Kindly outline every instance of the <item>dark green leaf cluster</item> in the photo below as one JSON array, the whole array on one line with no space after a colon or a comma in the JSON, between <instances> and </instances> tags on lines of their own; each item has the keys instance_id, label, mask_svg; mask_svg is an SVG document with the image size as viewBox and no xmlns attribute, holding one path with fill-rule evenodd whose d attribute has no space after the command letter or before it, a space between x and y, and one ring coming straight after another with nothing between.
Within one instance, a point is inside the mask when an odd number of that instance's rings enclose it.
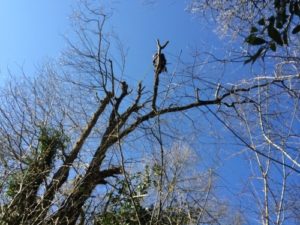
<instances>
[{"instance_id":1,"label":"dark green leaf cluster","mask_svg":"<svg viewBox=\"0 0 300 225\"><path fill-rule=\"evenodd\" d=\"M13 174L9 177L9 185L7 195L13 197L19 189L19 186L25 182L33 188L35 186L39 186L45 177L47 173L51 168L54 158L54 157L59 149L64 149L69 139L62 131L53 128L45 127L40 127L40 132L38 140L39 144L37 151L33 151L30 155L26 157L25 162L27 162L27 166L24 170L17 172Z\"/></svg>"},{"instance_id":2,"label":"dark green leaf cluster","mask_svg":"<svg viewBox=\"0 0 300 225\"><path fill-rule=\"evenodd\" d=\"M40 144L39 148L40 152L40 158L47 166L51 166L52 161L53 163L53 158L57 152L57 150L63 150L66 148L66 144L69 142L69 138L65 135L63 131L53 128L45 127L41 127L40 130L39 142Z\"/></svg>"},{"instance_id":3,"label":"dark green leaf cluster","mask_svg":"<svg viewBox=\"0 0 300 225\"><path fill-rule=\"evenodd\" d=\"M116 186L117 191L114 190L108 194L108 200L105 211L97 215L95 220L94 225L137 225L141 224L145 225L150 224L159 224L163 225L166 224L170 225L181 224L188 224L191 219L191 215L190 215L179 207L175 206L163 208L159 214L158 211L153 205L146 207L146 200L149 194L151 194L151 188L157 186L157 173L160 173L160 168L155 164L151 170L147 165L144 173L139 172L129 177L129 183L128 180L119 180ZM130 191L128 184L130 183Z\"/></svg>"},{"instance_id":4,"label":"dark green leaf cluster","mask_svg":"<svg viewBox=\"0 0 300 225\"><path fill-rule=\"evenodd\" d=\"M149 189L151 184L149 167L147 165L144 175L140 172L130 176L129 180L119 179L115 187L117 189L111 191L108 195L108 202L107 207L104 212L97 216L95 221L95 225L119 225L123 224L134 225L138 225L137 215L140 221L144 223L141 224L147 224L147 221L151 221L151 215L149 211L144 207L142 205L143 196L147 195Z\"/></svg>"},{"instance_id":5,"label":"dark green leaf cluster","mask_svg":"<svg viewBox=\"0 0 300 225\"><path fill-rule=\"evenodd\" d=\"M273 11L272 15L268 17L264 17L260 18L257 22L257 26L252 26L250 30L250 34L245 38L245 42L252 46L259 46L255 53L249 56L245 63L254 63L260 56L263 60L269 50L276 52L278 47L287 46L289 45L289 37L291 34L296 35L300 30L300 24L294 25L300 18L300 4L299 0L274 0Z\"/></svg>"},{"instance_id":6,"label":"dark green leaf cluster","mask_svg":"<svg viewBox=\"0 0 300 225\"><path fill-rule=\"evenodd\" d=\"M24 162L25 164L24 169L16 172L12 174L8 177L8 185L6 193L10 198L13 198L12 204L10 206L9 211L5 215L5 221L9 224L17 224L21 217L25 215L30 216L26 214L27 210L31 210L32 208L37 206L38 198L38 190L44 183L51 170L54 163L55 157L59 149L64 149L69 139L63 132L57 129L53 128L45 127L40 127L40 133L38 138L39 144L31 154L32 155L27 156ZM31 218L27 218L29 222Z\"/></svg>"}]
</instances>

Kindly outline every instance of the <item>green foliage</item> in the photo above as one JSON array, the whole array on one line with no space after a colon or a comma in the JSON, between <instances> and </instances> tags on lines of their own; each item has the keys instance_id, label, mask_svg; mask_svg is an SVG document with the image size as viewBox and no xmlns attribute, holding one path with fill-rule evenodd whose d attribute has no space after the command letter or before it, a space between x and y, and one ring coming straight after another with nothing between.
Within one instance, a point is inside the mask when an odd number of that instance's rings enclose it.
<instances>
[{"instance_id":1,"label":"green foliage","mask_svg":"<svg viewBox=\"0 0 300 225\"><path fill-rule=\"evenodd\" d=\"M260 47L255 54L250 56L249 59L245 60L244 63L246 64L251 62L254 63L259 57L264 56L266 52L264 47Z\"/></svg>"},{"instance_id":2,"label":"green foliage","mask_svg":"<svg viewBox=\"0 0 300 225\"><path fill-rule=\"evenodd\" d=\"M23 173L21 172L16 172L12 174L11 174L8 179L8 188L6 192L7 196L12 197L14 197L16 195L22 181Z\"/></svg>"},{"instance_id":3,"label":"green foliage","mask_svg":"<svg viewBox=\"0 0 300 225\"><path fill-rule=\"evenodd\" d=\"M151 185L150 174L150 170L148 166L146 166L144 174L139 172L129 177L130 187L129 186L128 180L118 179L116 186L117 191L114 190L108 194L108 201L109 205L107 210L101 214L96 217L95 225L121 225L125 224L130 225L138 225L137 214L142 224L147 224L147 221L151 221L151 215L149 211L142 205L142 201L147 194L149 189Z\"/></svg>"},{"instance_id":4,"label":"green foliage","mask_svg":"<svg viewBox=\"0 0 300 225\"><path fill-rule=\"evenodd\" d=\"M26 156L24 162L26 163L25 167L22 171L18 171L14 173L9 176L8 187L6 194L10 197L14 197L18 192L23 192L20 190L21 184L24 192L36 193L39 187L50 171L52 165L54 160L54 157L59 149L64 149L69 139L62 131L52 128L44 127L40 127L40 132L38 140L39 142L38 148L30 153L30 155Z\"/></svg>"},{"instance_id":5,"label":"green foliage","mask_svg":"<svg viewBox=\"0 0 300 225\"><path fill-rule=\"evenodd\" d=\"M271 42L270 45L270 49L274 52L276 52L276 44L273 42Z\"/></svg>"},{"instance_id":6,"label":"green foliage","mask_svg":"<svg viewBox=\"0 0 300 225\"><path fill-rule=\"evenodd\" d=\"M276 51L278 46L281 47L288 46L289 40L290 35L297 35L300 30L300 25L294 25L296 20L297 22L300 18L300 2L297 0L288 0L284 1L278 0L274 0L273 11L270 12L271 16L267 17L263 17L258 20L257 23L258 26L252 26L250 30L250 34L245 38L245 42L254 47L258 45L260 46L253 55L248 56L248 59L245 60L245 64L248 63L254 63L260 56L263 60L268 51L270 50L274 52Z\"/></svg>"},{"instance_id":7,"label":"green foliage","mask_svg":"<svg viewBox=\"0 0 300 225\"><path fill-rule=\"evenodd\" d=\"M255 45L261 45L267 42L262 38L258 37L257 37L254 35L249 35L251 36L247 37L246 41L248 44Z\"/></svg>"},{"instance_id":8,"label":"green foliage","mask_svg":"<svg viewBox=\"0 0 300 225\"><path fill-rule=\"evenodd\" d=\"M130 176L129 181L123 180L118 180L116 187L117 190L113 190L107 195L108 199L106 210L103 212L97 215L95 220L94 225L139 225L139 220L142 225L158 224L165 225L188 224L191 220L191 217L196 218L199 212L196 208L194 211L195 215L188 214L181 206L176 207L176 203L171 207L167 207L163 208L158 217L158 210L152 205L146 208L147 197L150 191L157 188L158 178L162 172L162 168L156 163L151 169L147 165L143 173L139 172ZM130 184L131 191L129 190L128 181Z\"/></svg>"},{"instance_id":9,"label":"green foliage","mask_svg":"<svg viewBox=\"0 0 300 225\"><path fill-rule=\"evenodd\" d=\"M39 150L40 154L40 158L49 166L50 166L53 160L54 155L57 153L57 150L63 150L66 148L66 144L69 142L69 138L63 133L63 131L53 128L45 127L41 127L40 130L39 142L40 142Z\"/></svg>"},{"instance_id":10,"label":"green foliage","mask_svg":"<svg viewBox=\"0 0 300 225\"><path fill-rule=\"evenodd\" d=\"M257 22L259 26L260 25L263 26L266 25L266 22L264 18L262 18Z\"/></svg>"},{"instance_id":11,"label":"green foliage","mask_svg":"<svg viewBox=\"0 0 300 225\"><path fill-rule=\"evenodd\" d=\"M300 25L298 25L292 30L292 34L297 34L300 30Z\"/></svg>"},{"instance_id":12,"label":"green foliage","mask_svg":"<svg viewBox=\"0 0 300 225\"><path fill-rule=\"evenodd\" d=\"M268 32L268 36L278 44L278 45L283 46L284 42L283 44L283 39L281 34L274 25L273 23L270 23L267 28Z\"/></svg>"}]
</instances>

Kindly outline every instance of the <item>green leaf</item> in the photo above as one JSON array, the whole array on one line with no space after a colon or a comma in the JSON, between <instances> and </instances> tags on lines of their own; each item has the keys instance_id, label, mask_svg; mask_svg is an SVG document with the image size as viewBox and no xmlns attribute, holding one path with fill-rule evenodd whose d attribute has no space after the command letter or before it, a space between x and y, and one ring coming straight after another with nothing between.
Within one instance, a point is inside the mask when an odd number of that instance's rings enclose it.
<instances>
[{"instance_id":1,"label":"green leaf","mask_svg":"<svg viewBox=\"0 0 300 225\"><path fill-rule=\"evenodd\" d=\"M288 36L287 29L285 29L283 33L283 43L286 45L288 45Z\"/></svg>"},{"instance_id":2,"label":"green leaf","mask_svg":"<svg viewBox=\"0 0 300 225\"><path fill-rule=\"evenodd\" d=\"M268 29L268 33L269 37L270 37L278 44L282 46L284 44L280 33L272 24L269 24Z\"/></svg>"},{"instance_id":3,"label":"green leaf","mask_svg":"<svg viewBox=\"0 0 300 225\"><path fill-rule=\"evenodd\" d=\"M250 32L251 34L257 32L259 30L254 26L252 26Z\"/></svg>"},{"instance_id":4,"label":"green leaf","mask_svg":"<svg viewBox=\"0 0 300 225\"><path fill-rule=\"evenodd\" d=\"M276 8L280 7L279 6L280 1L279 0L275 0L274 3L274 7Z\"/></svg>"},{"instance_id":5,"label":"green leaf","mask_svg":"<svg viewBox=\"0 0 300 225\"><path fill-rule=\"evenodd\" d=\"M295 3L294 7L294 11L297 16L300 16L300 8L299 3Z\"/></svg>"},{"instance_id":6,"label":"green leaf","mask_svg":"<svg viewBox=\"0 0 300 225\"><path fill-rule=\"evenodd\" d=\"M251 62L252 61L252 57L251 57L243 62L245 63L243 64L247 64Z\"/></svg>"},{"instance_id":7,"label":"green leaf","mask_svg":"<svg viewBox=\"0 0 300 225\"><path fill-rule=\"evenodd\" d=\"M274 52L276 52L276 45L273 41L270 45L270 49Z\"/></svg>"},{"instance_id":8,"label":"green leaf","mask_svg":"<svg viewBox=\"0 0 300 225\"><path fill-rule=\"evenodd\" d=\"M275 18L276 17L272 16L268 18L269 23L269 27L270 25L273 26L274 26Z\"/></svg>"},{"instance_id":9,"label":"green leaf","mask_svg":"<svg viewBox=\"0 0 300 225\"><path fill-rule=\"evenodd\" d=\"M253 45L261 45L267 42L262 38L254 36L256 35L251 34L251 35L248 36L245 40L248 44Z\"/></svg>"},{"instance_id":10,"label":"green leaf","mask_svg":"<svg viewBox=\"0 0 300 225\"><path fill-rule=\"evenodd\" d=\"M284 4L280 7L280 11L279 9L276 16L276 27L280 29L284 26L283 25L287 23L289 17L286 13L286 3L281 3Z\"/></svg>"},{"instance_id":11,"label":"green leaf","mask_svg":"<svg viewBox=\"0 0 300 225\"><path fill-rule=\"evenodd\" d=\"M289 11L292 15L295 11L295 3L291 2L289 6Z\"/></svg>"},{"instance_id":12,"label":"green leaf","mask_svg":"<svg viewBox=\"0 0 300 225\"><path fill-rule=\"evenodd\" d=\"M258 22L259 25L264 26L265 24L265 19L263 18L261 18Z\"/></svg>"},{"instance_id":13,"label":"green leaf","mask_svg":"<svg viewBox=\"0 0 300 225\"><path fill-rule=\"evenodd\" d=\"M299 32L300 30L300 25L298 25L292 30L292 34L295 34Z\"/></svg>"},{"instance_id":14,"label":"green leaf","mask_svg":"<svg viewBox=\"0 0 300 225\"><path fill-rule=\"evenodd\" d=\"M253 55L249 57L250 58L246 60L245 59L244 64L248 64L248 63L252 62L252 64L264 53L262 52L266 50L265 49L264 47L260 47L257 52Z\"/></svg>"},{"instance_id":15,"label":"green leaf","mask_svg":"<svg viewBox=\"0 0 300 225\"><path fill-rule=\"evenodd\" d=\"M276 20L276 28L280 29L283 28L283 24L280 20Z\"/></svg>"},{"instance_id":16,"label":"green leaf","mask_svg":"<svg viewBox=\"0 0 300 225\"><path fill-rule=\"evenodd\" d=\"M252 56L253 60L253 63L262 55L264 50L266 49L262 47L260 48L259 48L257 52Z\"/></svg>"}]
</instances>

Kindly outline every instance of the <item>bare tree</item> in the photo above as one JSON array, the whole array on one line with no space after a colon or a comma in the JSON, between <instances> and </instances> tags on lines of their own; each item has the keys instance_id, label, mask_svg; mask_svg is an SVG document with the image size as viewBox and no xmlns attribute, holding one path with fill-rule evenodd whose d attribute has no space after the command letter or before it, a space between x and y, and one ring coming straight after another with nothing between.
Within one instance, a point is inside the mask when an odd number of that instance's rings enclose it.
<instances>
[{"instance_id":1,"label":"bare tree","mask_svg":"<svg viewBox=\"0 0 300 225\"><path fill-rule=\"evenodd\" d=\"M176 174L180 168L176 165L166 175L161 172L167 170L166 156L162 135L162 119L189 111L202 109L221 120L229 130L236 132L220 117L238 111L239 106L254 108L259 115L264 115L265 99L257 99L269 90L282 90L286 97L295 100L298 95L297 89L290 88L288 84L297 84L298 75L258 78L251 82L234 85L220 84L201 78L196 70L182 72L182 76L174 76L165 70L162 56L167 57L162 51L167 47L168 41L162 46L157 40L157 56L153 75L154 85L127 83L122 75L124 58L121 53L121 64L111 53L113 38L104 28L107 17L102 11L96 10L87 3L82 6L82 12L77 15L77 39L68 41L70 47L62 61L63 66L57 69L55 64L43 67L39 78L34 79L26 77L20 81L14 81L1 91L2 104L0 109L1 176L3 181L1 187L1 224L83 224L88 222L89 215L105 198L99 199L93 194L104 192L105 187L114 183L122 175L129 188L129 195L138 224L142 224L138 211L138 206L134 200L134 189L130 189L130 181L126 166L126 146L132 136L152 135L161 148L157 166L158 170L157 201L153 213L160 222L163 218L163 210L174 205L174 185L180 184L175 180L181 177ZM253 145L235 133L244 144L260 158L266 159L277 167L281 165L285 180L287 175L286 171L300 173L298 153L293 145L286 146L277 142L278 137L265 130L265 121L262 116L259 123L263 139L276 153L271 154ZM185 211L185 215L198 215L195 224L220 224L219 219L224 213L219 210L213 213L209 210L214 207L211 194L211 176L207 176L208 182L205 191L201 192L202 202L194 201L195 207ZM181 85L168 85L168 75L172 76L173 81ZM153 124L158 124L158 132L146 133L153 130ZM267 166L263 166L261 172L266 175ZM270 214L265 210L265 224ZM138 153L137 145L130 146ZM271 93L266 99L275 99ZM288 138L293 138L295 134L290 132ZM279 212L278 225L282 219ZM268 207L266 198L265 209ZM195 208L200 211L192 212ZM136 143L141 140L136 138ZM270 120L266 120L270 126Z\"/></svg>"}]
</instances>

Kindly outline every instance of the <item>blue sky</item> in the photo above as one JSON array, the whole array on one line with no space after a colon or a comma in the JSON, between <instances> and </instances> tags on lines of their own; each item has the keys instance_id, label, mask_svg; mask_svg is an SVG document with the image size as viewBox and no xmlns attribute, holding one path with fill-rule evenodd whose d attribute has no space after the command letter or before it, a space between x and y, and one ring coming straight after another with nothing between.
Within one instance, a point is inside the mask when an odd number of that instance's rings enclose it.
<instances>
[{"instance_id":1,"label":"blue sky","mask_svg":"<svg viewBox=\"0 0 300 225\"><path fill-rule=\"evenodd\" d=\"M61 35L67 31L68 23L68 16L71 10L71 0L63 0L65 1L54 0L49 1L29 0L23 1L13 0L1 1L0 6L0 27L1 31L0 40L0 59L1 77L7 73L7 68L14 68L17 66L24 66L25 70L28 69L33 70L34 65L40 63L48 57L57 57L64 45L64 41Z\"/></svg>"},{"instance_id":2,"label":"blue sky","mask_svg":"<svg viewBox=\"0 0 300 225\"><path fill-rule=\"evenodd\" d=\"M198 20L186 11L186 1L174 1L170 0L164 1L160 1L152 5L144 5L139 1L129 0L116 4L116 9L112 17L111 22L113 29L119 36L124 45L130 51L127 60L128 72L127 76L135 79L146 78L152 75L153 69L151 63L151 58L156 50L156 39L159 38L161 42L170 41L169 45L165 50L170 63L174 66L175 57L177 57L182 50L184 56L190 55L195 48L199 48L205 46L208 40L212 44L209 48L219 48L223 44L213 31L213 28L206 25L201 25Z\"/></svg>"},{"instance_id":3,"label":"blue sky","mask_svg":"<svg viewBox=\"0 0 300 225\"><path fill-rule=\"evenodd\" d=\"M155 42L156 38L160 38L162 42L166 40L170 40L170 44L166 51L172 55L178 55L181 50L189 54L195 46L201 46L208 39L218 45L218 38L211 30L207 30L205 26L199 25L199 21L193 17L184 10L186 6L185 1L160 1L163 3L156 3L152 5L146 5L137 0L129 0L127 1L112 1L111 7L114 8L114 13L108 25L112 27L111 30L118 34L119 37L129 51L128 60L128 76L132 77L142 73L150 73L150 65L145 63L147 59L151 63L151 57L155 49ZM11 0L0 2L0 27L1 31L0 42L0 64L1 74L5 75L7 68L13 68L18 65L30 70L32 73L34 65L41 63L49 57L57 58L62 50L66 47L62 35L68 35L69 27L69 17L72 7L78 1L66 0L62 1L56 0L47 1L43 0L28 0L24 1Z\"/></svg>"}]
</instances>

